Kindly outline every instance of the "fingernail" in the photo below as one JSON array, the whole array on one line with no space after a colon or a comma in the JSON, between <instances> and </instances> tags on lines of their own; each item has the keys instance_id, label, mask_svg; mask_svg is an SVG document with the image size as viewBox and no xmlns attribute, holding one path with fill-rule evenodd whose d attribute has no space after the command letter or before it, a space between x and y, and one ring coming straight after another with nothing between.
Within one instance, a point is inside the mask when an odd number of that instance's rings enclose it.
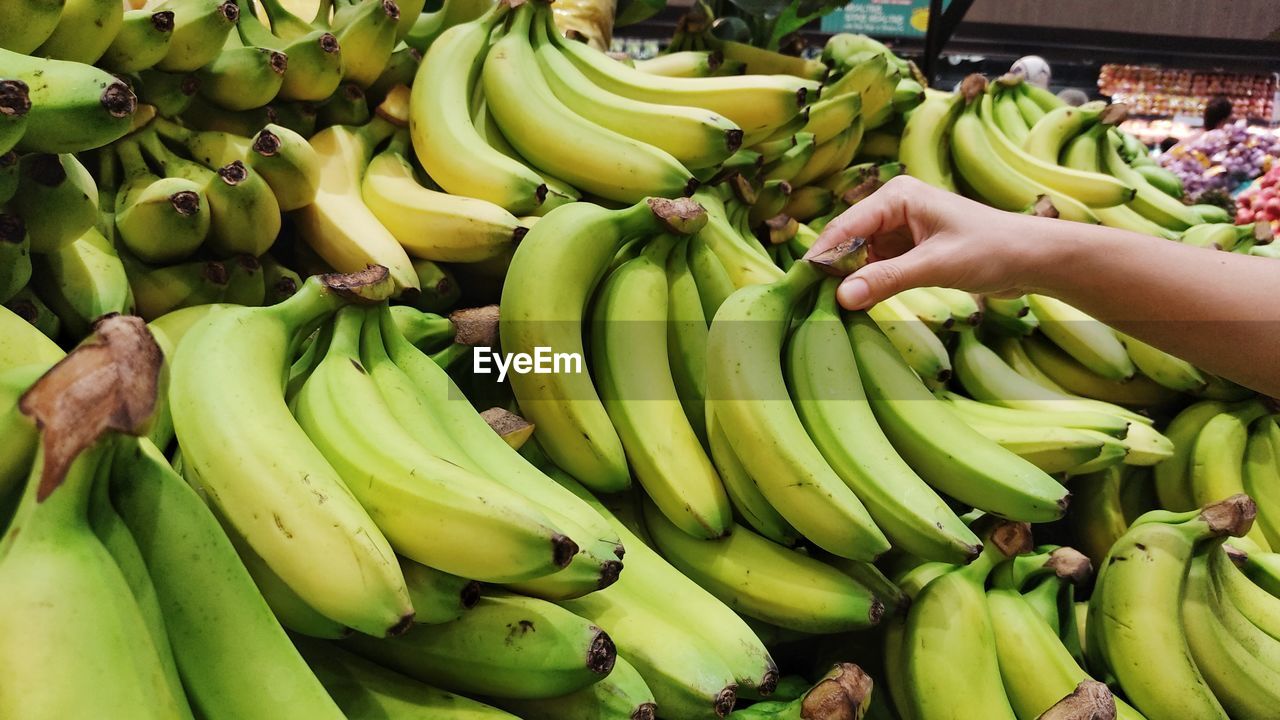
<instances>
[{"instance_id":1,"label":"fingernail","mask_svg":"<svg viewBox=\"0 0 1280 720\"><path fill-rule=\"evenodd\" d=\"M852 277L845 280L839 287L837 291L837 298L841 306L850 310L860 310L869 303L871 293L869 285L864 279Z\"/></svg>"}]
</instances>

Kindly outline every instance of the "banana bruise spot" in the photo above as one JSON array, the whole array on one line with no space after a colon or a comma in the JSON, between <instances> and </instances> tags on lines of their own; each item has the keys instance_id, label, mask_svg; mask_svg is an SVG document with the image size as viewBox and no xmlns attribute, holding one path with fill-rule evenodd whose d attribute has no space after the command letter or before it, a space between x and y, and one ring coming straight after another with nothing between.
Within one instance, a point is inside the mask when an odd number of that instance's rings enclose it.
<instances>
[{"instance_id":1,"label":"banana bruise spot","mask_svg":"<svg viewBox=\"0 0 1280 720\"><path fill-rule=\"evenodd\" d=\"M33 419L40 430L44 454L44 464L37 492L37 501L42 502L61 485L74 459L108 431L140 434L154 413L163 354L141 317L113 315L106 316L94 325L94 336L57 363L20 398L18 407L23 414Z\"/></svg>"},{"instance_id":2,"label":"banana bruise spot","mask_svg":"<svg viewBox=\"0 0 1280 720\"><path fill-rule=\"evenodd\" d=\"M29 89L26 83L20 80L6 80L0 82L0 115L12 118L26 115L31 107L29 95Z\"/></svg>"},{"instance_id":3,"label":"banana bruise spot","mask_svg":"<svg viewBox=\"0 0 1280 720\"><path fill-rule=\"evenodd\" d=\"M126 83L117 80L107 85L100 97L100 101L102 105L110 115L116 118L126 118L135 112L137 105L137 98Z\"/></svg>"},{"instance_id":4,"label":"banana bruise spot","mask_svg":"<svg viewBox=\"0 0 1280 720\"><path fill-rule=\"evenodd\" d=\"M601 629L593 627L595 634L590 644L587 652L586 665L589 670L602 676L607 675L612 671L617 658L616 647L610 636Z\"/></svg>"}]
</instances>

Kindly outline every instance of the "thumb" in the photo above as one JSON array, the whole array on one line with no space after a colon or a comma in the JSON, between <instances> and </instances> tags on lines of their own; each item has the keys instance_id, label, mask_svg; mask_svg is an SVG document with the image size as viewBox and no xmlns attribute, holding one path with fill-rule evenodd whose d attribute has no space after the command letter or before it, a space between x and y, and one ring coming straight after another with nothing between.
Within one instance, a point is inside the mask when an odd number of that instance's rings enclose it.
<instances>
[{"instance_id":1,"label":"thumb","mask_svg":"<svg viewBox=\"0 0 1280 720\"><path fill-rule=\"evenodd\" d=\"M841 306L849 310L860 310L865 309L906 289L934 285L928 279L928 266L918 248L900 256L870 263L844 279L837 291L837 298Z\"/></svg>"}]
</instances>

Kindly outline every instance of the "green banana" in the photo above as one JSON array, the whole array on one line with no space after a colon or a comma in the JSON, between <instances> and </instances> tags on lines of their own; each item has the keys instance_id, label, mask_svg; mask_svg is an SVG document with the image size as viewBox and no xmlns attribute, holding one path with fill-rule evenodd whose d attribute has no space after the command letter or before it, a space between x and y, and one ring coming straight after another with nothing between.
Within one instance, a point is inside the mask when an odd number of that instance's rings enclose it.
<instances>
[{"instance_id":1,"label":"green banana","mask_svg":"<svg viewBox=\"0 0 1280 720\"><path fill-rule=\"evenodd\" d=\"M867 310L867 314L917 375L931 388L944 386L952 374L951 363L945 346L927 325L918 319L901 299L895 296L884 300Z\"/></svg>"},{"instance_id":2,"label":"green banana","mask_svg":"<svg viewBox=\"0 0 1280 720\"><path fill-rule=\"evenodd\" d=\"M1280 507L1276 503L1276 493L1280 486L1280 459L1277 455L1280 450L1280 428L1274 416L1259 417L1250 427L1243 474L1244 489L1258 503L1259 509L1256 523L1271 548L1280 547Z\"/></svg>"},{"instance_id":3,"label":"green banana","mask_svg":"<svg viewBox=\"0 0 1280 720\"><path fill-rule=\"evenodd\" d=\"M166 0L148 9L174 12L174 27L167 51L163 58L152 67L158 70L169 73L191 73L213 62L221 52L228 38L236 27L241 15L235 0Z\"/></svg>"},{"instance_id":4,"label":"green banana","mask_svg":"<svg viewBox=\"0 0 1280 720\"><path fill-rule=\"evenodd\" d=\"M278 97L282 100L317 102L326 99L336 91L343 77L343 49L337 37L332 33L319 28L303 32L297 36L287 40L276 34L264 23L253 16L248 0L237 0L241 18L237 27L240 39L245 45L279 51L288 58L288 65L283 74L283 81L278 89Z\"/></svg>"},{"instance_id":5,"label":"green banana","mask_svg":"<svg viewBox=\"0 0 1280 720\"><path fill-rule=\"evenodd\" d=\"M30 239L23 220L15 214L0 213L0 303L6 303L28 284L31 278L32 267Z\"/></svg>"},{"instance_id":6,"label":"green banana","mask_svg":"<svg viewBox=\"0 0 1280 720\"><path fill-rule=\"evenodd\" d=\"M243 44L238 33L228 34L227 42L218 56L195 72L195 77L200 81L199 92L209 102L233 112L244 111L263 107L274 99L282 87L290 58L285 53L267 48Z\"/></svg>"},{"instance_id":7,"label":"green banana","mask_svg":"<svg viewBox=\"0 0 1280 720\"><path fill-rule=\"evenodd\" d=\"M99 198L97 185L92 176L74 155L31 154L23 157L19 164L19 185L9 204L10 209L24 219L32 250L37 253L53 253L65 247L94 227L98 219Z\"/></svg>"},{"instance_id":8,"label":"green banana","mask_svg":"<svg viewBox=\"0 0 1280 720\"><path fill-rule=\"evenodd\" d=\"M224 263L216 261L193 261L160 268L150 268L125 253L121 257L138 312L144 319L153 320L175 310L215 302L223 293L230 279L229 271Z\"/></svg>"},{"instance_id":9,"label":"green banana","mask_svg":"<svg viewBox=\"0 0 1280 720\"><path fill-rule=\"evenodd\" d=\"M1104 138L1100 138L1099 143L1103 169L1126 184L1136 189L1136 193L1129 206L1148 219L1170 230L1180 231L1201 223L1201 219L1196 212L1154 186L1143 176L1122 160L1118 148L1119 142L1113 132L1108 132Z\"/></svg>"},{"instance_id":10,"label":"green banana","mask_svg":"<svg viewBox=\"0 0 1280 720\"><path fill-rule=\"evenodd\" d=\"M20 291L6 303L7 314L35 330L36 334L51 342L60 336L61 328L61 321L58 317L36 294L29 286Z\"/></svg>"},{"instance_id":11,"label":"green banana","mask_svg":"<svg viewBox=\"0 0 1280 720\"><path fill-rule=\"evenodd\" d=\"M1239 408L1229 410L1210 419L1196 436L1188 464L1189 485L1193 502L1197 505L1204 506L1244 492L1244 469L1249 425L1256 419L1266 414L1266 410L1258 403L1250 402ZM1265 550L1271 549L1260 525L1254 525L1248 537Z\"/></svg>"},{"instance_id":12,"label":"green banana","mask_svg":"<svg viewBox=\"0 0 1280 720\"><path fill-rule=\"evenodd\" d=\"M1207 381L1203 373L1189 363L1130 336L1116 331L1117 336L1136 367L1147 377L1167 388L1181 392L1194 392L1205 387Z\"/></svg>"},{"instance_id":13,"label":"green banana","mask_svg":"<svg viewBox=\"0 0 1280 720\"><path fill-rule=\"evenodd\" d=\"M494 704L519 715L526 720L602 720L607 717L622 720L653 720L656 715L657 707L653 694L637 670L622 657L618 657L609 675L584 689L555 698L545 699L492 699Z\"/></svg>"},{"instance_id":14,"label":"green banana","mask_svg":"<svg viewBox=\"0 0 1280 720\"><path fill-rule=\"evenodd\" d=\"M14 490L26 479L36 452L38 436L36 426L18 409L18 402L22 394L52 366L50 362L40 362L29 365L17 365L0 370L0 419L0 427L8 440L0 450L0 498L12 498L18 493Z\"/></svg>"},{"instance_id":15,"label":"green banana","mask_svg":"<svg viewBox=\"0 0 1280 720\"><path fill-rule=\"evenodd\" d=\"M124 4L112 0L65 0L56 28L32 54L41 57L90 64L96 64L123 27Z\"/></svg>"},{"instance_id":16,"label":"green banana","mask_svg":"<svg viewBox=\"0 0 1280 720\"><path fill-rule=\"evenodd\" d=\"M29 54L54 32L59 21L64 5L63 1L26 0L22 2L9 3L0 9L0 49L5 49L16 53Z\"/></svg>"},{"instance_id":17,"label":"green banana","mask_svg":"<svg viewBox=\"0 0 1280 720\"><path fill-rule=\"evenodd\" d=\"M208 234L211 225L209 206L201 186L186 178L170 178L157 176L149 168L136 143L126 140L112 146L123 167L123 177L115 198L115 228L118 238L131 253L144 262L170 264L187 258L202 245Z\"/></svg>"},{"instance_id":18,"label":"green banana","mask_svg":"<svg viewBox=\"0 0 1280 720\"><path fill-rule=\"evenodd\" d=\"M1178 394L1143 375L1135 375L1127 381L1117 382L1106 378L1080 363L1054 343L1037 334L1021 339L1020 343L1026 358L1058 389L1085 397L1133 407L1144 408L1167 406L1177 401Z\"/></svg>"},{"instance_id":19,"label":"green banana","mask_svg":"<svg viewBox=\"0 0 1280 720\"><path fill-rule=\"evenodd\" d=\"M705 224L706 213L693 202L649 200L615 212L584 202L559 207L538 221L516 249L503 289L500 328L503 352L535 354L539 347L583 357L582 325L586 305L593 288L624 240L665 230L686 234ZM588 375L582 373L530 374L514 373L509 377L513 392L551 458L573 475L599 491L617 491L631 482L621 443Z\"/></svg>"},{"instance_id":20,"label":"green banana","mask_svg":"<svg viewBox=\"0 0 1280 720\"><path fill-rule=\"evenodd\" d=\"M1063 515L1069 494L1058 482L1039 469L980 435L932 395L902 360L884 335L866 316L854 315L849 319L848 332L871 407L887 437L911 467L931 486L965 503L1005 517L1047 522ZM962 341L971 331L961 332Z\"/></svg>"},{"instance_id":21,"label":"green banana","mask_svg":"<svg viewBox=\"0 0 1280 720\"><path fill-rule=\"evenodd\" d=\"M87 232L70 244L54 252L33 257L33 285L41 297L57 314L66 330L78 338L86 336L95 322L105 315L116 313L133 314L134 302L125 269L113 246L96 229L90 228Z\"/></svg>"},{"instance_id":22,"label":"green banana","mask_svg":"<svg viewBox=\"0 0 1280 720\"><path fill-rule=\"evenodd\" d=\"M117 73L132 73L151 68L158 63L167 55L175 26L175 13L170 10L129 9L124 12L120 29L97 63Z\"/></svg>"},{"instance_id":23,"label":"green banana","mask_svg":"<svg viewBox=\"0 0 1280 720\"><path fill-rule=\"evenodd\" d=\"M1031 293L1026 300L1039 322L1039 329L1051 340L1083 365L1104 378L1124 382L1133 377L1137 370L1124 347L1109 328L1081 311L1055 298Z\"/></svg>"}]
</instances>

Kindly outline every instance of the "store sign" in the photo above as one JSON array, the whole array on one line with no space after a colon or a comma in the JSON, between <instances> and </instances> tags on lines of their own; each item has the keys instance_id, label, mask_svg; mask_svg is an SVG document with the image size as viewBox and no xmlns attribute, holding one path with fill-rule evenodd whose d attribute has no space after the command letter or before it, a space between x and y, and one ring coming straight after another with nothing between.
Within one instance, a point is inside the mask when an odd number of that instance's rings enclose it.
<instances>
[{"instance_id":1,"label":"store sign","mask_svg":"<svg viewBox=\"0 0 1280 720\"><path fill-rule=\"evenodd\" d=\"M847 5L821 19L821 30L828 33L849 32L886 37L924 37L927 31L930 0L852 0ZM943 8L950 4L950 0L943 0Z\"/></svg>"}]
</instances>

